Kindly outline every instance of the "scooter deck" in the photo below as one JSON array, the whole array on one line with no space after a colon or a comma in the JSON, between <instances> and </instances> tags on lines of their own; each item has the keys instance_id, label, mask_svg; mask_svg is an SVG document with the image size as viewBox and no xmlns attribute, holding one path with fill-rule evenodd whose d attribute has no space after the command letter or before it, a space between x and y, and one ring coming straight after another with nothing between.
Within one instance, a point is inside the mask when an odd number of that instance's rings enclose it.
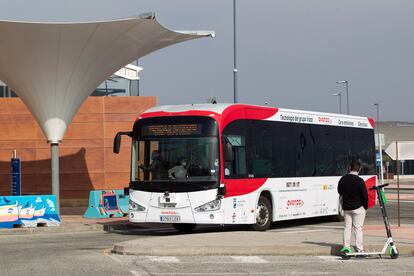
<instances>
[{"instance_id":1,"label":"scooter deck","mask_svg":"<svg viewBox=\"0 0 414 276\"><path fill-rule=\"evenodd\" d=\"M354 253L346 253L342 255L345 256L354 257L359 256L363 256L380 255L384 255L387 253L383 252L362 252L358 253L356 252Z\"/></svg>"}]
</instances>

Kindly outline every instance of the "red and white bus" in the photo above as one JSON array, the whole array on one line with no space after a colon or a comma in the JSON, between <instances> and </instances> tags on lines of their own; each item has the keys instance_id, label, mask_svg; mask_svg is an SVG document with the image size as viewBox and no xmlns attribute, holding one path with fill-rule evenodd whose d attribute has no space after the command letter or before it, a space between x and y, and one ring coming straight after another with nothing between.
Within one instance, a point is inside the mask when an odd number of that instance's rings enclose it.
<instances>
[{"instance_id":1,"label":"red and white bus","mask_svg":"<svg viewBox=\"0 0 414 276\"><path fill-rule=\"evenodd\" d=\"M132 137L131 178L129 189L129 221L134 222L147 222L172 223L177 230L190 231L198 224L250 224L254 230L267 230L272 221L278 221L323 216L333 216L341 213L337 188L338 179L347 172L351 160L358 159L362 162L361 176L369 187L376 185L375 147L374 142L374 121L370 118L239 104L202 104L198 105L163 106L151 108L138 117L131 132L119 132L114 141L114 152L119 152L121 134ZM375 205L375 194L370 194L370 206ZM158 162L157 166L150 166L154 162Z\"/></svg>"}]
</instances>

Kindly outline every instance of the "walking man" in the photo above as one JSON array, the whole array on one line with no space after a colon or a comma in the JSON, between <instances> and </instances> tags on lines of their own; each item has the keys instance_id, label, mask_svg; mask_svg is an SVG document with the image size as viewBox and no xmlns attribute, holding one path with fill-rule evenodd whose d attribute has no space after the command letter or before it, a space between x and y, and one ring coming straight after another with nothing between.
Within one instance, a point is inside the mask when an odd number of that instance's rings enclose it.
<instances>
[{"instance_id":1,"label":"walking man","mask_svg":"<svg viewBox=\"0 0 414 276\"><path fill-rule=\"evenodd\" d=\"M350 246L352 229L355 233L356 246L357 252L364 252L363 243L363 226L367 208L368 208L368 195L364 180L358 176L362 164L357 160L353 160L351 164L350 173L341 178L338 184L338 192L342 198L342 204L344 212L344 223L343 244L343 248L341 249L341 253L348 252L352 252Z\"/></svg>"}]
</instances>

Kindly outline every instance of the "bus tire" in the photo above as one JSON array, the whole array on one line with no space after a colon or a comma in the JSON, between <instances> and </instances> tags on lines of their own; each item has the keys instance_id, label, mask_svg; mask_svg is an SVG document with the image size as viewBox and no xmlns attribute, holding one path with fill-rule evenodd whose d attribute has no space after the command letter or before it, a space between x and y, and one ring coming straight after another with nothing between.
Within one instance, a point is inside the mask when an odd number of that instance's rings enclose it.
<instances>
[{"instance_id":1,"label":"bus tire","mask_svg":"<svg viewBox=\"0 0 414 276\"><path fill-rule=\"evenodd\" d=\"M272 222L272 207L271 203L269 199L263 195L262 194L259 198L258 204L256 208L256 223L252 225L251 224L251 229L255 231L265 231L269 229Z\"/></svg>"},{"instance_id":2,"label":"bus tire","mask_svg":"<svg viewBox=\"0 0 414 276\"><path fill-rule=\"evenodd\" d=\"M193 231L196 226L196 224L184 223L174 223L173 226L177 231L188 233Z\"/></svg>"}]
</instances>

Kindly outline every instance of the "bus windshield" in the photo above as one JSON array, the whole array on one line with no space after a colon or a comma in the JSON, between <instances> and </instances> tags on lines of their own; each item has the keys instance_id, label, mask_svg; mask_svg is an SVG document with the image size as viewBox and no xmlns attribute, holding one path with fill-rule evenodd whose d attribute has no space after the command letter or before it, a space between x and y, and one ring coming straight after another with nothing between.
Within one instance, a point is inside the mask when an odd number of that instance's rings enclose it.
<instances>
[{"instance_id":1,"label":"bus windshield","mask_svg":"<svg viewBox=\"0 0 414 276\"><path fill-rule=\"evenodd\" d=\"M218 181L219 173L219 166L218 143L216 137L186 137L184 138L164 138L137 140L133 140L132 159L133 168L132 171L132 181L148 181L155 182L164 181L177 182Z\"/></svg>"},{"instance_id":2,"label":"bus windshield","mask_svg":"<svg viewBox=\"0 0 414 276\"><path fill-rule=\"evenodd\" d=\"M133 131L131 177L131 189L155 192L158 191L183 192L203 190L217 188L219 181L219 159L218 124L213 118L198 116L174 116L169 117L158 117L142 119L135 123Z\"/></svg>"}]
</instances>

